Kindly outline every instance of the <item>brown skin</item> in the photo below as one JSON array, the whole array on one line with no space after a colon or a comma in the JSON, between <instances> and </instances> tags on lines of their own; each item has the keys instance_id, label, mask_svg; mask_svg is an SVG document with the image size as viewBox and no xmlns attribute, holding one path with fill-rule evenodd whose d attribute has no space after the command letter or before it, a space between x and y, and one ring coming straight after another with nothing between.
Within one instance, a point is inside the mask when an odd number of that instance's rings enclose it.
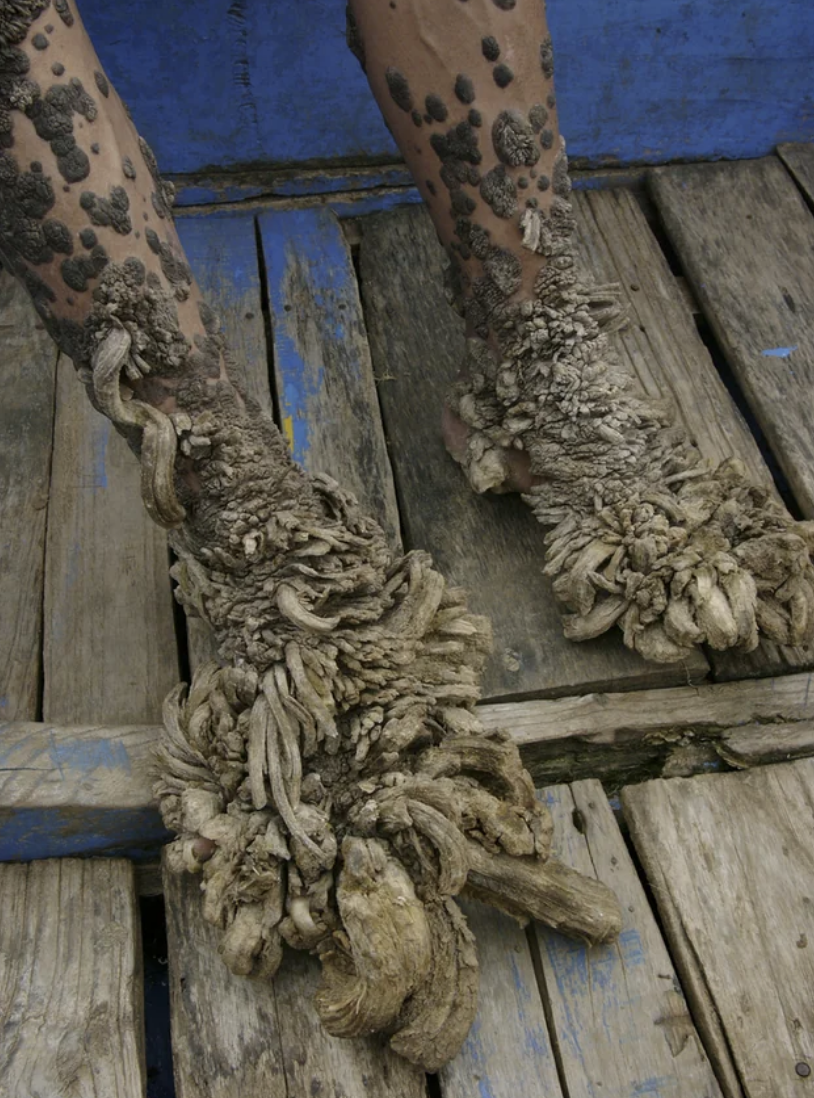
<instances>
[{"instance_id":1,"label":"brown skin","mask_svg":"<svg viewBox=\"0 0 814 1098\"><path fill-rule=\"evenodd\" d=\"M377 0L351 0L351 7L365 54L365 68L373 93L426 202L439 237L460 272L464 304L471 295L473 282L484 275L484 263L473 254L461 253L451 193L442 176L443 161L432 144L432 138L467 122L471 109L478 110L483 124L473 128L481 158L476 167L481 178L501 163L491 138L494 121L505 110L519 111L525 119L535 104L545 106L546 149L536 133L534 145L540 158L533 165L504 166L515 185L522 179L528 186L517 188L517 213L508 218L499 216L481 196L478 184L463 182L460 192L476 204L469 216L472 223L489 232L490 243L511 253L520 264L520 283L505 300L527 300L533 296L534 281L547 259L522 247L517 221L529 198L536 201L540 209L549 210L553 196L551 187L542 192L536 184L543 175L551 179L560 142L552 78L542 71L540 45L549 40L544 4L538 0L519 0L511 10L504 10L492 0L474 0L439 5L432 0L396 0L391 5ZM537 480L530 474L528 454L511 450L506 455L510 473L501 490L525 491ZM452 455L459 456L466 444L467 428L449 408L444 408L442 426L446 445ZM387 80L387 69L396 69L406 80L414 106L423 115L420 127L394 98ZM444 121L427 120L426 96L439 96L448 113ZM461 73L469 78L475 96L466 104L455 93ZM484 38L496 40L500 55L492 62L484 55ZM503 64L513 76L504 88L497 84L494 71ZM496 347L494 332L488 332L487 341ZM467 334L474 334L470 320Z\"/></svg>"},{"instance_id":2,"label":"brown skin","mask_svg":"<svg viewBox=\"0 0 814 1098\"><path fill-rule=\"evenodd\" d=\"M12 112L14 144L9 151L23 169L30 161L39 161L53 188L56 202L47 215L62 222L72 233L75 256L85 254L78 234L91 228L113 264L137 256L148 272L154 272L168 290L173 288L162 271L160 259L147 244L146 231L151 228L182 262L184 254L171 217L159 218L150 196L157 188L139 144L138 133L115 89L108 83L109 94L105 97L97 86L95 74L104 72L76 7L72 3L73 25L68 27L49 7L32 23L27 38L19 45L30 61L29 78L38 84L43 93L53 86L77 79L96 102L97 114L91 121L74 114L74 136L90 160L90 174L78 183L65 183L48 142L39 137L31 120L21 111ZM65 256L58 253L52 262L31 267L56 297L48 306L51 316L83 323L91 310L95 280L90 278L87 289L81 292L66 285L59 268ZM87 190L106 197L112 185L123 187L128 196L132 231L122 235L109 226L93 224L86 210L80 206L80 195ZM203 295L190 275L185 300L175 301L180 329L191 342L206 334L198 311ZM162 378L159 371L152 373L149 385L134 385L139 398L168 413L174 411L176 378ZM31 47L33 36L44 33L48 25L48 49L41 50ZM135 179L129 178L122 168L127 157L135 169ZM51 71L54 64L63 64L65 72L58 76ZM226 379L225 368L221 358L221 379Z\"/></svg>"}]
</instances>

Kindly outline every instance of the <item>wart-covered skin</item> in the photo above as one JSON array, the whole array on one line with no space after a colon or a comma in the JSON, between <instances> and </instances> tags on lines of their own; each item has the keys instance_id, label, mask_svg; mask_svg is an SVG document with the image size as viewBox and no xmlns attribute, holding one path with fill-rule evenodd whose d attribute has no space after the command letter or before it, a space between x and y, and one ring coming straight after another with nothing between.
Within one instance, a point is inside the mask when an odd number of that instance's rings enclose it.
<instances>
[{"instance_id":1,"label":"wart-covered skin","mask_svg":"<svg viewBox=\"0 0 814 1098\"><path fill-rule=\"evenodd\" d=\"M425 198L438 233L450 256L449 295L467 321L467 355L445 411L446 443L476 492L520 490L548 531L544 566L564 614L565 635L578 642L619 627L627 645L654 662L683 661L697 644L750 651L762 635L782 645L805 645L814 640L814 524L795 521L767 490L751 483L736 460L715 467L703 459L670 408L636 394L613 349L612 335L624 322L617 286L589 286L576 275L568 164L557 121L553 51L541 0L502 4L481 0L439 6L431 0L401 0L394 8L368 0L352 0L355 34L367 52L366 72L374 93ZM433 93L449 107L442 124L426 117L419 133L385 95L382 79L392 67L416 102Z\"/></svg>"},{"instance_id":2,"label":"wart-covered skin","mask_svg":"<svg viewBox=\"0 0 814 1098\"><path fill-rule=\"evenodd\" d=\"M481 669L490 643L488 622L468 612L462 591L448 586L425 553L394 554L379 526L330 477L311 476L293 462L280 433L231 382L217 317L201 298L171 221L171 193L95 56L72 0L6 0L0 6L0 256L30 291L37 311L62 350L71 356L94 404L122 432L141 461L141 495L151 516L169 531L179 602L212 625L222 663L205 665L166 699L155 790L164 821L178 836L166 851L170 868L201 874L203 915L222 931L220 956L238 975L273 976L286 945L318 953L325 969L316 1004L326 1029L347 1036L383 1030L399 1053L433 1071L456 1055L477 1007L477 961L472 937L454 898L476 884L477 895L526 919L540 914L589 943L608 939L621 927L618 905L607 887L568 872L550 857L551 822L508 735L485 732L474 712ZM456 97L416 98L404 82L390 76L400 110L422 102L433 127ZM488 253L495 284L516 280L516 267L493 242ZM473 145L469 131L446 142L452 162Z\"/></svg>"}]
</instances>

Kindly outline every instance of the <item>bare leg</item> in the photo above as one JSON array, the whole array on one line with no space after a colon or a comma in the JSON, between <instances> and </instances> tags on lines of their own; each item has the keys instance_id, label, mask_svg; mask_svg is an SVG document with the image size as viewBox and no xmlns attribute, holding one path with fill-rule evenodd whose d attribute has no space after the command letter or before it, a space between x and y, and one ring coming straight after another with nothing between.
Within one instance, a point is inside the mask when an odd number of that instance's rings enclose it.
<instances>
[{"instance_id":1,"label":"bare leg","mask_svg":"<svg viewBox=\"0 0 814 1098\"><path fill-rule=\"evenodd\" d=\"M209 665L167 699L157 795L165 821L180 837L168 849L172 867L203 873L204 915L223 930L221 954L235 973L269 976L280 962L283 942L321 954L324 977L316 1002L326 1028L345 1036L387 1029L397 1050L434 1070L458 1051L477 1008L477 963L466 922L453 900L477 867L477 889L505 905L516 863L515 912L540 911L562 928L601 939L619 930L618 906L604 885L576 888L573 877L547 865L551 823L508 736L486 735L474 712L480 670L489 641L487 622L466 612L462 592L447 587L425 553L393 556L380 529L330 478L309 476L292 461L279 433L230 383L218 322L199 295L173 227L167 188L100 67L71 0L7 0L0 8L0 255L31 292L36 308L61 348L71 355L94 403L126 436L141 460L143 497L153 517L171 530L181 602L211 621L225 666ZM522 882L538 885L531 910L522 903ZM472 855L472 842L490 853L485 870Z\"/></svg>"},{"instance_id":2,"label":"bare leg","mask_svg":"<svg viewBox=\"0 0 814 1098\"><path fill-rule=\"evenodd\" d=\"M565 634L576 640L594 637L618 623L629 646L657 661L681 660L695 644L752 649L760 632L780 643L802 644L814 639L813 525L795 522L763 489L747 483L737 461L709 467L668 409L631 392L608 338L622 320L615 288L582 285L574 272L567 164L557 126L552 50L542 0L459 0L439 5L430 0L351 0L351 34L374 93L410 167L452 261L453 284L470 333L466 362L445 414L446 442L476 491L520 489L543 524L551 525L545 568L565 609Z\"/></svg>"}]
</instances>

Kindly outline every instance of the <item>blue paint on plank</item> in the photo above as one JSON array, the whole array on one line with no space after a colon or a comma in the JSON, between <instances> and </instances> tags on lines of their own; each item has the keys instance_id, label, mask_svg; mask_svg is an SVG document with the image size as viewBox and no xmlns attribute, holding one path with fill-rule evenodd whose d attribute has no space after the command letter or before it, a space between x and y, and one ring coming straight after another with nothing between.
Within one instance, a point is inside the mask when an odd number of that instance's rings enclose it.
<instances>
[{"instance_id":1,"label":"blue paint on plank","mask_svg":"<svg viewBox=\"0 0 814 1098\"><path fill-rule=\"evenodd\" d=\"M94 431L92 437L92 478L90 486L93 490L100 489L106 489L108 485L106 469L106 463L107 449L110 436L110 423L106 420L99 417L94 422Z\"/></svg>"},{"instance_id":2,"label":"blue paint on plank","mask_svg":"<svg viewBox=\"0 0 814 1098\"><path fill-rule=\"evenodd\" d=\"M517 962L517 955L514 949L509 949L508 953L516 995L518 1017L523 1028L524 1047L532 1056L549 1057L550 1051L547 1032L541 1024L530 1022L527 1013L527 1009L532 1003L539 1004L539 990L535 982L533 990L529 987Z\"/></svg>"},{"instance_id":3,"label":"blue paint on plank","mask_svg":"<svg viewBox=\"0 0 814 1098\"><path fill-rule=\"evenodd\" d=\"M0 815L0 861L26 861L55 857L111 855L126 857L137 862L156 858L159 847L172 840L173 836L164 827L156 806L128 809L75 807L70 809L40 808L4 809Z\"/></svg>"},{"instance_id":4,"label":"blue paint on plank","mask_svg":"<svg viewBox=\"0 0 814 1098\"><path fill-rule=\"evenodd\" d=\"M473 1076L477 1081L479 1098L496 1098L488 1074L489 1057L483 1044L482 1031L482 1022L477 1016L471 1027L464 1045L463 1050L471 1063Z\"/></svg>"},{"instance_id":5,"label":"blue paint on plank","mask_svg":"<svg viewBox=\"0 0 814 1098\"><path fill-rule=\"evenodd\" d=\"M788 358L794 351L798 350L798 345L792 345L794 346L777 347L763 350L761 354L765 357Z\"/></svg>"},{"instance_id":6,"label":"blue paint on plank","mask_svg":"<svg viewBox=\"0 0 814 1098\"><path fill-rule=\"evenodd\" d=\"M125 7L103 0L83 0L82 12L104 65L155 150L163 171L177 174L252 165L319 164L333 160L398 159L398 154L358 65L344 45L344 5L334 0L306 0L275 6L272 19L265 5L231 0L132 0ZM778 142L814 140L814 98L810 76L814 53L814 7L809 0L686 0L678 5L672 0L548 0L548 16L555 44L560 121L572 155L596 164L759 156L769 153Z\"/></svg>"},{"instance_id":7,"label":"blue paint on plank","mask_svg":"<svg viewBox=\"0 0 814 1098\"><path fill-rule=\"evenodd\" d=\"M321 343L329 347L331 342L344 346L347 341L355 297L355 280L348 247L334 215L322 206L281 212L270 212L260 216L259 225L265 258L277 370L280 378L280 410L281 426L296 461L305 463L310 449L309 401L321 391L325 383L322 365L304 361L296 339L299 319L288 296L289 283L296 271L300 282L307 281L319 322Z\"/></svg>"},{"instance_id":8,"label":"blue paint on plank","mask_svg":"<svg viewBox=\"0 0 814 1098\"><path fill-rule=\"evenodd\" d=\"M48 755L51 761L61 772L66 768L78 771L87 776L98 769L117 770L129 775L132 770L129 756L125 746L121 742L111 739L82 740L70 742L65 739L58 743L52 734Z\"/></svg>"}]
</instances>

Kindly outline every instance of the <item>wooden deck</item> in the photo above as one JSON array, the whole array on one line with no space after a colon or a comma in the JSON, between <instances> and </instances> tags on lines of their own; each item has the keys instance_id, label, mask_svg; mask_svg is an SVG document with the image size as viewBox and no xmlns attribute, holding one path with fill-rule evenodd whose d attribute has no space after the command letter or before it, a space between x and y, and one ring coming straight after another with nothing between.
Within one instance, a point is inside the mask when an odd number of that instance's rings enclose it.
<instances>
[{"instance_id":1,"label":"wooden deck","mask_svg":"<svg viewBox=\"0 0 814 1098\"><path fill-rule=\"evenodd\" d=\"M311 958L290 955L273 985L232 978L211 950L212 931L201 921L194 882L165 877L162 899L143 901L145 954L137 900L163 890L156 854L164 833L151 800L149 766L163 695L211 650L205 631L180 619L172 606L166 540L139 506L136 466L119 436L89 405L68 361L58 358L17 286L0 272L0 344L4 389L0 418L0 853L0 872L0 1098L360 1098L367 1095L424 1098L804 1098L814 1085L814 692L810 692L814 653L765 643L750 656L702 652L684 665L648 666L612 636L576 647L563 640L547 582L541 576L542 532L518 499L473 497L439 441L438 408L461 357L463 334L440 289L441 255L425 211L396 189L359 196L280 200L185 210L178 225L193 268L224 321L243 385L275 416L299 461L342 480L377 515L395 544L429 549L446 576L470 589L472 607L492 616L497 643L484 680L484 720L510 729L555 818L561 857L616 888L626 916L615 945L588 951L539 926L525 929L477 905L467 909L479 940L482 980L480 1015L459 1058L430 1079L372 1042L335 1041L320 1030L309 1000L318 975ZM619 343L644 391L670 395L705 454L739 457L799 515L814 518L814 147L788 146L765 160L660 168L624 186L588 177L576 195L580 257L600 281L619 281L630 301L631 320ZM174 1087L169 1073L165 1010L171 1014Z\"/></svg>"}]
</instances>

